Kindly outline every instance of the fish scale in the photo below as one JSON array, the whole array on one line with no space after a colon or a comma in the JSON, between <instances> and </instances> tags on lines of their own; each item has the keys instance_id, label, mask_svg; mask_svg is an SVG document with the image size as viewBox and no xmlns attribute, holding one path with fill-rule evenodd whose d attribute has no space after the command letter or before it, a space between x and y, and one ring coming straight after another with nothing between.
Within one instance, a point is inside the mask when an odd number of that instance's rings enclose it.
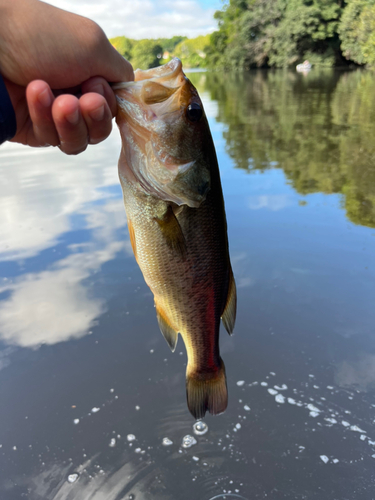
<instances>
[{"instance_id":1,"label":"fish scale","mask_svg":"<svg viewBox=\"0 0 375 500\"><path fill-rule=\"evenodd\" d=\"M180 61L173 60L161 69L140 72L140 82L130 83L115 91L119 102L117 118L124 146L119 161L119 172L133 251L147 284L153 292L159 325L171 349L175 350L178 334L182 336L188 355L186 390L189 409L195 418L202 418L207 410L214 414L223 412L227 405L227 390L224 364L220 356L219 343L220 317L231 334L234 325L236 304L236 290L229 257L226 220L218 166L213 143L204 112L198 123L189 123L185 116L190 102L203 107L195 88L183 74ZM130 116L138 105L137 121ZM152 81L146 93L141 87ZM152 99L154 87L157 91L154 105ZM165 158L169 159L168 166L162 165ZM166 89L164 101L162 84ZM171 127L175 127L175 133L170 134ZM147 103L142 99L147 94ZM139 119L144 116L144 123Z\"/></svg>"}]
</instances>

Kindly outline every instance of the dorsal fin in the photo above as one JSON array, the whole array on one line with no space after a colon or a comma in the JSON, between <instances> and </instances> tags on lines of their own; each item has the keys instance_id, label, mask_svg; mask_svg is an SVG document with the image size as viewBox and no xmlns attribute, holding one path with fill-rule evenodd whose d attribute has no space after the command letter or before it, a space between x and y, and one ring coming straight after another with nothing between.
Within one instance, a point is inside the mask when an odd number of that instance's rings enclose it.
<instances>
[{"instance_id":1,"label":"dorsal fin","mask_svg":"<svg viewBox=\"0 0 375 500\"><path fill-rule=\"evenodd\" d=\"M154 219L158 224L165 239L168 246L179 254L180 256L185 257L186 253L186 242L180 225L175 215L171 206L169 204L168 208L162 218L155 217Z\"/></svg>"},{"instance_id":2,"label":"dorsal fin","mask_svg":"<svg viewBox=\"0 0 375 500\"><path fill-rule=\"evenodd\" d=\"M230 336L233 331L236 317L237 297L236 290L236 286L233 274L232 269L230 269L228 291L226 303L221 318L226 329Z\"/></svg>"},{"instance_id":3,"label":"dorsal fin","mask_svg":"<svg viewBox=\"0 0 375 500\"><path fill-rule=\"evenodd\" d=\"M159 327L172 352L174 352L177 344L178 334L171 326L167 317L163 310L158 306L156 302L155 303L156 311Z\"/></svg>"}]
</instances>

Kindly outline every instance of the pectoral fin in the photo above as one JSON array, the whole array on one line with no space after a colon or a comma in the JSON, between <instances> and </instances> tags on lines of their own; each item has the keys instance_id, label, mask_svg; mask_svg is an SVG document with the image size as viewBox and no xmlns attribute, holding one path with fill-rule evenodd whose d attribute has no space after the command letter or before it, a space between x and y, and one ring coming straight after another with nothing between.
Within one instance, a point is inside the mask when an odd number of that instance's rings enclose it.
<instances>
[{"instance_id":1,"label":"pectoral fin","mask_svg":"<svg viewBox=\"0 0 375 500\"><path fill-rule=\"evenodd\" d=\"M180 256L185 257L186 253L186 242L180 225L175 215L171 206L168 206L168 208L163 217L164 218L156 218L154 219L158 224L169 248L170 248L179 254Z\"/></svg>"},{"instance_id":2,"label":"pectoral fin","mask_svg":"<svg viewBox=\"0 0 375 500\"><path fill-rule=\"evenodd\" d=\"M131 244L135 258L137 259L136 243L135 236L135 232L131 221L128 217L128 228L130 239Z\"/></svg>"},{"instance_id":3,"label":"pectoral fin","mask_svg":"<svg viewBox=\"0 0 375 500\"><path fill-rule=\"evenodd\" d=\"M155 303L156 309L157 318L160 329L172 352L174 352L176 347L178 338L178 334L171 326L163 310Z\"/></svg>"},{"instance_id":4,"label":"pectoral fin","mask_svg":"<svg viewBox=\"0 0 375 500\"><path fill-rule=\"evenodd\" d=\"M236 296L236 287L232 269L230 269L229 281L227 298L225 307L223 312L221 318L226 329L230 336L232 334L234 327L236 316L237 297Z\"/></svg>"}]
</instances>

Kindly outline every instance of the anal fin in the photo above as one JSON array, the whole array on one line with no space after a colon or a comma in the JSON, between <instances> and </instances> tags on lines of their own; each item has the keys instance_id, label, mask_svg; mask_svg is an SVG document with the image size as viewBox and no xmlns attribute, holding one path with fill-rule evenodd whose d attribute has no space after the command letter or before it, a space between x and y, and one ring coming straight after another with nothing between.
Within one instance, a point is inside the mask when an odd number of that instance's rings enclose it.
<instances>
[{"instance_id":1,"label":"anal fin","mask_svg":"<svg viewBox=\"0 0 375 500\"><path fill-rule=\"evenodd\" d=\"M178 338L178 334L172 327L163 311L162 311L155 302L156 309L156 313L159 326L160 329L172 352L174 352L176 347Z\"/></svg>"},{"instance_id":2,"label":"anal fin","mask_svg":"<svg viewBox=\"0 0 375 500\"><path fill-rule=\"evenodd\" d=\"M186 255L186 243L185 238L180 225L175 215L171 206L169 206L162 218L156 218L154 219L158 224L168 246L173 250L183 257Z\"/></svg>"},{"instance_id":3,"label":"anal fin","mask_svg":"<svg viewBox=\"0 0 375 500\"><path fill-rule=\"evenodd\" d=\"M237 301L236 286L232 270L231 268L230 270L229 282L227 298L225 307L221 317L226 330L231 335L233 331L235 323L236 315Z\"/></svg>"}]
</instances>

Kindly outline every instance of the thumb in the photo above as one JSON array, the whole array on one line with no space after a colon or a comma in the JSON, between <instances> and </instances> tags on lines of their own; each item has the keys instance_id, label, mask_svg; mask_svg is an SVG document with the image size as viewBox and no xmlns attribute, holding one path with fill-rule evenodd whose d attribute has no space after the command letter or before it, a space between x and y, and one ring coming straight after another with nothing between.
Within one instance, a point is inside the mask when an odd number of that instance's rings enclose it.
<instances>
[{"instance_id":1,"label":"thumb","mask_svg":"<svg viewBox=\"0 0 375 500\"><path fill-rule=\"evenodd\" d=\"M97 75L104 77L107 81L112 83L126 81L134 81L134 73L132 65L112 46L107 38L107 43L101 45L102 51L101 58L97 58Z\"/></svg>"}]
</instances>

